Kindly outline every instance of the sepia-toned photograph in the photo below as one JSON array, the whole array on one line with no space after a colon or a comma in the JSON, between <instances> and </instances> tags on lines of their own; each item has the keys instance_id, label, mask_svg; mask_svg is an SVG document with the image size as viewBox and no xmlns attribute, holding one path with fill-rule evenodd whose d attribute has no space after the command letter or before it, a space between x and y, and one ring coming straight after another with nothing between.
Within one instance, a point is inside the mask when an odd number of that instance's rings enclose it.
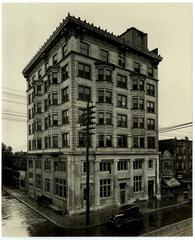
<instances>
[{"instance_id":1,"label":"sepia-toned photograph","mask_svg":"<svg viewBox=\"0 0 195 240\"><path fill-rule=\"evenodd\" d=\"M44 237L173 237L192 237L193 168L192 159L193 140L192 81L192 2L155 3L83 2L2 2L2 9L2 99L1 111L2 115L1 188L1 238Z\"/></svg>"}]
</instances>

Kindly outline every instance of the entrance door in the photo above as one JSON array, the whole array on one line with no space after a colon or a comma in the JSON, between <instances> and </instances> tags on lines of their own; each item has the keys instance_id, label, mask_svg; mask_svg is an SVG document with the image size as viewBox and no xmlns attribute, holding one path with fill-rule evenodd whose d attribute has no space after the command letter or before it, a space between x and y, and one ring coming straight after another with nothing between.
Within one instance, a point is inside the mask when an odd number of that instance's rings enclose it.
<instances>
[{"instance_id":1,"label":"entrance door","mask_svg":"<svg viewBox=\"0 0 195 240\"><path fill-rule=\"evenodd\" d=\"M154 181L153 180L149 180L148 183L148 194L149 198L155 197L154 196Z\"/></svg>"},{"instance_id":2,"label":"entrance door","mask_svg":"<svg viewBox=\"0 0 195 240\"><path fill-rule=\"evenodd\" d=\"M120 183L120 203L123 204L126 202L126 193L125 189L126 183Z\"/></svg>"}]
</instances>

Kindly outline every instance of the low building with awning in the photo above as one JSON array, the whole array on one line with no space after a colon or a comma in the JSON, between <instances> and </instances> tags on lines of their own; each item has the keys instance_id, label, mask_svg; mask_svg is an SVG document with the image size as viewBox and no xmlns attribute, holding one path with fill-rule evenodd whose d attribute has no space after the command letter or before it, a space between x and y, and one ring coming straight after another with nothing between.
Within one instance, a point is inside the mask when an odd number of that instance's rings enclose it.
<instances>
[{"instance_id":1,"label":"low building with awning","mask_svg":"<svg viewBox=\"0 0 195 240\"><path fill-rule=\"evenodd\" d=\"M163 180L166 184L168 187L172 188L176 187L181 186L180 182L175 178L173 176L172 178L168 178L168 179L163 178Z\"/></svg>"}]
</instances>

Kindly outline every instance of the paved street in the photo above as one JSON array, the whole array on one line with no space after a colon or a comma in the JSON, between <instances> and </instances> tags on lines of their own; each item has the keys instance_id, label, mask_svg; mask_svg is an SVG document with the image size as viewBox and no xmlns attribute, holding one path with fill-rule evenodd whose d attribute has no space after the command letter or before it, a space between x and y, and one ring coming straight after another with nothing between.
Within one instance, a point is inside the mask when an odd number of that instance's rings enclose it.
<instances>
[{"instance_id":1,"label":"paved street","mask_svg":"<svg viewBox=\"0 0 195 240\"><path fill-rule=\"evenodd\" d=\"M6 194L2 199L3 211L2 215L3 219L3 225L2 232L4 237L8 237L47 236L137 236L163 227L192 217L192 205L185 201L187 203L181 203L183 202L173 204L173 200L170 200L171 204L170 206L165 205L165 201L159 201L156 207L152 201L148 203L140 203L140 207L144 213L143 218L143 223L140 225L133 225L127 228L116 229L103 223L106 215L112 214L108 210L99 212L98 215L92 214L91 218L93 223L95 224L94 219L99 215L98 219L99 223L87 229L81 226L85 221L85 215L67 217L69 216L61 216L54 213L51 210L47 209L43 206L33 205L33 201L29 202L36 210L40 209L40 214L39 214L15 198ZM58 226L45 218L45 216L52 220L57 222L63 224L63 228ZM72 226L77 226L76 230L72 228L67 223L73 223ZM182 200L181 196L179 200Z\"/></svg>"}]
</instances>

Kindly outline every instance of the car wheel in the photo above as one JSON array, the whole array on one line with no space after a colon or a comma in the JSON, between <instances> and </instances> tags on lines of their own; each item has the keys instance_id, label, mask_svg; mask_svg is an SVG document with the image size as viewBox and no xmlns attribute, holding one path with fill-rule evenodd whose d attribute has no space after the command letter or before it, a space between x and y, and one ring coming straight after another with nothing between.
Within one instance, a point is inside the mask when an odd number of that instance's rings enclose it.
<instances>
[{"instance_id":1,"label":"car wheel","mask_svg":"<svg viewBox=\"0 0 195 240\"><path fill-rule=\"evenodd\" d=\"M121 226L122 225L120 220L116 220L116 223L115 224L117 228L120 228Z\"/></svg>"}]
</instances>

